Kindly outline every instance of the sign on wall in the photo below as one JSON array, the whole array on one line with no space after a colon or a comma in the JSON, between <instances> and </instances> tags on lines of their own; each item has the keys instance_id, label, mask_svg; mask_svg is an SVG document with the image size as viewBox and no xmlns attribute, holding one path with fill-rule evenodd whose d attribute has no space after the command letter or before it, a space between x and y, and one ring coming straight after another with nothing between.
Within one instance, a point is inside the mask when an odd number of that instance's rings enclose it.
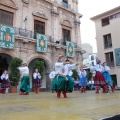
<instances>
[{"instance_id":1,"label":"sign on wall","mask_svg":"<svg viewBox=\"0 0 120 120\"><path fill-rule=\"evenodd\" d=\"M37 51L40 52L47 52L47 36L43 35L37 33Z\"/></svg>"},{"instance_id":2,"label":"sign on wall","mask_svg":"<svg viewBox=\"0 0 120 120\"><path fill-rule=\"evenodd\" d=\"M116 62L116 66L120 66L120 48L117 48L113 51L115 51L115 56Z\"/></svg>"},{"instance_id":3,"label":"sign on wall","mask_svg":"<svg viewBox=\"0 0 120 120\"><path fill-rule=\"evenodd\" d=\"M70 57L74 57L74 43L69 41L66 41L66 56Z\"/></svg>"},{"instance_id":4,"label":"sign on wall","mask_svg":"<svg viewBox=\"0 0 120 120\"><path fill-rule=\"evenodd\" d=\"M0 26L0 47L2 48L13 49L14 48L15 36L15 28L9 26L1 25Z\"/></svg>"}]
</instances>

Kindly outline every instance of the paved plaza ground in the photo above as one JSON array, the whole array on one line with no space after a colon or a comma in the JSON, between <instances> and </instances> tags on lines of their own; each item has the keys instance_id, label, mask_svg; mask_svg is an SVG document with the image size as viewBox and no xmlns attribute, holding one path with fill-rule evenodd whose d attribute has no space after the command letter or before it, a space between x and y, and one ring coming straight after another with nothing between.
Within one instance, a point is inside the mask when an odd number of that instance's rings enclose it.
<instances>
[{"instance_id":1,"label":"paved plaza ground","mask_svg":"<svg viewBox=\"0 0 120 120\"><path fill-rule=\"evenodd\" d=\"M40 92L39 94L31 93L27 97L26 95L22 96L18 95L18 93L12 94L4 94L6 95L0 94L0 120L97 120L101 118L107 117L112 115L119 114L120 112L120 91L116 91L115 93L111 93L111 91L110 90L110 94L105 94L101 93L99 94L95 94L95 91L87 91L87 93L85 94L78 91L74 91L73 93L68 93L68 98L63 98L63 96L59 99L56 98L56 93L46 92Z\"/></svg>"}]
</instances>

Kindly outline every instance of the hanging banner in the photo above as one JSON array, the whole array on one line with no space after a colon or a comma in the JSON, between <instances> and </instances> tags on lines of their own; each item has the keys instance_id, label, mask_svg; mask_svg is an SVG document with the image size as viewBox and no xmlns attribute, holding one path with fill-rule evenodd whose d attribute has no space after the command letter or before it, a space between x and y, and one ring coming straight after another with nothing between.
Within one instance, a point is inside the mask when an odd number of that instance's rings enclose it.
<instances>
[{"instance_id":1,"label":"hanging banner","mask_svg":"<svg viewBox=\"0 0 120 120\"><path fill-rule=\"evenodd\" d=\"M15 28L9 26L1 25L0 26L0 47L2 48L13 49L14 48L15 36Z\"/></svg>"},{"instance_id":2,"label":"hanging banner","mask_svg":"<svg viewBox=\"0 0 120 120\"><path fill-rule=\"evenodd\" d=\"M66 56L70 57L74 57L74 43L69 41L66 41Z\"/></svg>"},{"instance_id":3,"label":"hanging banner","mask_svg":"<svg viewBox=\"0 0 120 120\"><path fill-rule=\"evenodd\" d=\"M47 52L47 36L40 34L37 33L37 51L40 52Z\"/></svg>"},{"instance_id":4,"label":"hanging banner","mask_svg":"<svg viewBox=\"0 0 120 120\"><path fill-rule=\"evenodd\" d=\"M116 66L120 66L120 48L117 48L113 51L115 51L115 54Z\"/></svg>"}]
</instances>

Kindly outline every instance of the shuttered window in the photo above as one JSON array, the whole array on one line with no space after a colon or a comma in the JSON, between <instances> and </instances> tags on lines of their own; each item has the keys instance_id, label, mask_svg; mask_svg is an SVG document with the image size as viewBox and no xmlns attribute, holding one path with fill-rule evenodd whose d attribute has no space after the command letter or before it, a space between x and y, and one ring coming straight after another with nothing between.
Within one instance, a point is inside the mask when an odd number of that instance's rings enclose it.
<instances>
[{"instance_id":1,"label":"shuttered window","mask_svg":"<svg viewBox=\"0 0 120 120\"><path fill-rule=\"evenodd\" d=\"M45 34L45 23L40 21L34 20L34 32L36 33Z\"/></svg>"},{"instance_id":2,"label":"shuttered window","mask_svg":"<svg viewBox=\"0 0 120 120\"><path fill-rule=\"evenodd\" d=\"M9 26L13 26L13 15L15 15L11 12L10 12L0 9L0 24L8 25Z\"/></svg>"},{"instance_id":3,"label":"shuttered window","mask_svg":"<svg viewBox=\"0 0 120 120\"><path fill-rule=\"evenodd\" d=\"M64 29L62 29L63 35L63 40L66 41L71 41L70 32L70 30Z\"/></svg>"}]
</instances>

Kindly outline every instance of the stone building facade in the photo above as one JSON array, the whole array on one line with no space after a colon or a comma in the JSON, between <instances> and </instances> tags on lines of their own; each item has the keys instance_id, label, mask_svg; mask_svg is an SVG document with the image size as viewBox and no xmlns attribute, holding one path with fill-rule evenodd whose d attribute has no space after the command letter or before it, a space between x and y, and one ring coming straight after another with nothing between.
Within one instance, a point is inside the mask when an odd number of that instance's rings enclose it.
<instances>
[{"instance_id":1,"label":"stone building facade","mask_svg":"<svg viewBox=\"0 0 120 120\"><path fill-rule=\"evenodd\" d=\"M73 42L75 42L75 57L73 58L69 58L70 60L74 62L78 62L82 64L81 54L80 53L81 49L80 26L80 19L82 15L78 13L78 0L0 0L0 24L3 24L14 27L16 28L15 39L15 45L14 49L8 49L0 48L0 74L2 73L4 69L8 69L9 71L9 64L11 60L13 57L17 57L21 58L25 63L26 61L30 69L31 81L31 89L32 87L32 75L33 65L36 59L37 60L42 60L45 62L46 66L44 73L45 76L42 84L42 88L44 88L44 90L50 90L50 85L51 83L48 76L54 65L54 64L58 58L59 55L65 55L66 48L65 44L64 44L66 40ZM44 53L36 52L36 33L45 34L48 38L48 44L47 42L48 49L46 53ZM56 42L59 41L58 43Z\"/></svg>"}]
</instances>

